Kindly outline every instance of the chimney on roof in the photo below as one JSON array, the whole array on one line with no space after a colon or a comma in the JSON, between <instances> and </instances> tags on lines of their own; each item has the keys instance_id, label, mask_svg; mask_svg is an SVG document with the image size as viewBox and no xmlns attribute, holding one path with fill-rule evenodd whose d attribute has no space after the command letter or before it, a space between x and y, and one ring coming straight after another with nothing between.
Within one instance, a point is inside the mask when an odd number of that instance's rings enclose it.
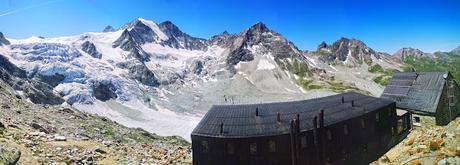
<instances>
[{"instance_id":1,"label":"chimney on roof","mask_svg":"<svg viewBox=\"0 0 460 165\"><path fill-rule=\"evenodd\" d=\"M280 122L281 122L280 115L279 111L278 113L277 111L277 121Z\"/></svg>"},{"instance_id":2,"label":"chimney on roof","mask_svg":"<svg viewBox=\"0 0 460 165\"><path fill-rule=\"evenodd\" d=\"M256 106L256 116L259 116L258 106L257 108Z\"/></svg>"},{"instance_id":3,"label":"chimney on roof","mask_svg":"<svg viewBox=\"0 0 460 165\"><path fill-rule=\"evenodd\" d=\"M225 124L221 123L220 126L220 134L223 134L223 125Z\"/></svg>"}]
</instances>

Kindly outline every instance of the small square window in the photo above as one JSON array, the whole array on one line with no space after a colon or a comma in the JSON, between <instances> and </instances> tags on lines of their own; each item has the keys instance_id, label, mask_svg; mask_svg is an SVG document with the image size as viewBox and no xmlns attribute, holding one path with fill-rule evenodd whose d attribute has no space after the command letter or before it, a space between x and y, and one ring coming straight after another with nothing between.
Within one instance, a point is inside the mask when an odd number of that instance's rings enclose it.
<instances>
[{"instance_id":1,"label":"small square window","mask_svg":"<svg viewBox=\"0 0 460 165\"><path fill-rule=\"evenodd\" d=\"M227 153L230 154L234 154L234 147L233 143L227 143Z\"/></svg>"},{"instance_id":2,"label":"small square window","mask_svg":"<svg viewBox=\"0 0 460 165\"><path fill-rule=\"evenodd\" d=\"M328 140L332 140L332 134L331 130L327 130L327 138Z\"/></svg>"},{"instance_id":3,"label":"small square window","mask_svg":"<svg viewBox=\"0 0 460 165\"><path fill-rule=\"evenodd\" d=\"M365 119L361 119L361 127L363 130L366 126L365 125Z\"/></svg>"},{"instance_id":4,"label":"small square window","mask_svg":"<svg viewBox=\"0 0 460 165\"><path fill-rule=\"evenodd\" d=\"M379 113L376 113L375 116L376 122L379 122L380 121L380 117Z\"/></svg>"},{"instance_id":5,"label":"small square window","mask_svg":"<svg viewBox=\"0 0 460 165\"><path fill-rule=\"evenodd\" d=\"M364 146L363 144L363 151L366 152L367 152L368 148L366 143Z\"/></svg>"},{"instance_id":6,"label":"small square window","mask_svg":"<svg viewBox=\"0 0 460 165\"><path fill-rule=\"evenodd\" d=\"M276 152L276 142L274 140L270 140L269 143L269 152Z\"/></svg>"},{"instance_id":7,"label":"small square window","mask_svg":"<svg viewBox=\"0 0 460 165\"><path fill-rule=\"evenodd\" d=\"M256 154L257 152L257 145L255 142L250 144L250 149L249 147L250 151L250 154Z\"/></svg>"},{"instance_id":8,"label":"small square window","mask_svg":"<svg viewBox=\"0 0 460 165\"><path fill-rule=\"evenodd\" d=\"M349 133L348 126L346 123L343 127L344 131L344 135L348 135Z\"/></svg>"},{"instance_id":9,"label":"small square window","mask_svg":"<svg viewBox=\"0 0 460 165\"><path fill-rule=\"evenodd\" d=\"M420 121L420 117L414 116L415 123L420 123L421 119Z\"/></svg>"},{"instance_id":10,"label":"small square window","mask_svg":"<svg viewBox=\"0 0 460 165\"><path fill-rule=\"evenodd\" d=\"M207 141L203 141L201 142L202 148L202 152L204 153L208 153L209 151L209 145Z\"/></svg>"},{"instance_id":11,"label":"small square window","mask_svg":"<svg viewBox=\"0 0 460 165\"><path fill-rule=\"evenodd\" d=\"M307 143L307 137L306 136L302 136L301 139L301 148L307 148L308 144Z\"/></svg>"}]
</instances>

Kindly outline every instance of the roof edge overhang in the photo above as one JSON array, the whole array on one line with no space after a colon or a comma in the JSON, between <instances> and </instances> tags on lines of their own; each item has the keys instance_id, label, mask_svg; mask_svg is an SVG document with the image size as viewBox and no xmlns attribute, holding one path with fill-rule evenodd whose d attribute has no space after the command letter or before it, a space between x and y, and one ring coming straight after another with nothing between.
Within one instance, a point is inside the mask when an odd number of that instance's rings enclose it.
<instances>
[{"instance_id":1,"label":"roof edge overhang","mask_svg":"<svg viewBox=\"0 0 460 165\"><path fill-rule=\"evenodd\" d=\"M416 110L408 108L397 107L397 109L404 110L408 111L413 114L423 115L430 116L434 116L436 113L424 111L418 110Z\"/></svg>"}]
</instances>

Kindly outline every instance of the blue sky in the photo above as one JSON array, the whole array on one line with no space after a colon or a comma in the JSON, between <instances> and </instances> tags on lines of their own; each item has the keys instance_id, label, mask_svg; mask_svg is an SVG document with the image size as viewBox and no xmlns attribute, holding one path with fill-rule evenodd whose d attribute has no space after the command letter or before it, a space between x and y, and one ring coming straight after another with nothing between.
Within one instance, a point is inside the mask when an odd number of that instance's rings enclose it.
<instances>
[{"instance_id":1,"label":"blue sky","mask_svg":"<svg viewBox=\"0 0 460 165\"><path fill-rule=\"evenodd\" d=\"M330 44L341 37L347 37L360 39L377 51L385 51L391 53L402 47L416 47L424 51L449 50L460 45L460 0L434 0L430 1L416 0L397 0L393 1L375 0L322 0L302 1L286 0L282 1L264 0L189 0L134 0L130 1L114 0L0 0L0 31L10 38L25 38L35 35L49 37L79 34L85 32L101 31L106 25L118 27L138 17L150 19L158 23L169 20L176 24L185 32L193 36L208 38L225 30L234 33L238 33L255 23L259 21L263 22L270 28L280 33L293 42L301 49L315 50L318 44L323 40Z\"/></svg>"}]
</instances>

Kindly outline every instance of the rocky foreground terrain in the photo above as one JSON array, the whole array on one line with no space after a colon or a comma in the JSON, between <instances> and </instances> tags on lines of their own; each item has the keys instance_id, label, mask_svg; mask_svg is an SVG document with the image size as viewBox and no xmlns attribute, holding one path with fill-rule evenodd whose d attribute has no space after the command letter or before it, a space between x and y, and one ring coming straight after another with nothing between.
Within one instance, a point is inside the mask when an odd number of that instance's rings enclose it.
<instances>
[{"instance_id":1,"label":"rocky foreground terrain","mask_svg":"<svg viewBox=\"0 0 460 165\"><path fill-rule=\"evenodd\" d=\"M460 117L450 123L446 126L436 126L430 123L434 123L434 118L428 117L422 117L422 121L421 126L415 126L411 131L407 138L394 147L382 157L372 164L390 164L401 165L405 164L412 165L431 165L435 164L442 165L456 165L460 164Z\"/></svg>"},{"instance_id":2,"label":"rocky foreground terrain","mask_svg":"<svg viewBox=\"0 0 460 165\"><path fill-rule=\"evenodd\" d=\"M15 163L27 165L34 164L139 164L143 163L152 164L191 164L191 148L189 143L180 137L162 137L140 129L128 128L105 118L81 112L72 108L37 104L33 104L26 100L21 98L13 89L4 82L0 81L0 164L15 164Z\"/></svg>"}]
</instances>

